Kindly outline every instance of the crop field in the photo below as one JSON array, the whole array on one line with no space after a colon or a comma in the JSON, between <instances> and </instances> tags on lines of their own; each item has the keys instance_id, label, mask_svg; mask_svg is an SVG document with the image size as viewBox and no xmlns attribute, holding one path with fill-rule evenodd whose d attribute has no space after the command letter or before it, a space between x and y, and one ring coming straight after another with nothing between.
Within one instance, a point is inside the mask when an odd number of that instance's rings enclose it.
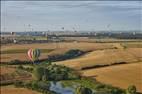
<instances>
[{"instance_id":1,"label":"crop field","mask_svg":"<svg viewBox=\"0 0 142 94\"><path fill-rule=\"evenodd\" d=\"M0 66L0 70L2 76L4 74L13 73L15 70L15 68L8 67L4 66Z\"/></svg>"},{"instance_id":2,"label":"crop field","mask_svg":"<svg viewBox=\"0 0 142 94\"><path fill-rule=\"evenodd\" d=\"M41 94L35 91L30 90L25 88L16 88L13 86L3 86L5 87L1 87L1 94Z\"/></svg>"},{"instance_id":3,"label":"crop field","mask_svg":"<svg viewBox=\"0 0 142 94\"><path fill-rule=\"evenodd\" d=\"M120 44L124 47L131 48L142 48L142 42L129 42L131 43L128 42L126 43L122 43Z\"/></svg>"},{"instance_id":4,"label":"crop field","mask_svg":"<svg viewBox=\"0 0 142 94\"><path fill-rule=\"evenodd\" d=\"M103 43L115 43L115 42L119 43L123 43L128 42L126 43L130 42L132 43L133 42L142 42L140 39L130 39L132 40L128 39L122 39L108 38L99 38L99 39L94 37L90 38L92 37L63 37L64 40L74 40L82 42L90 42L94 43L92 42L96 43L94 42L98 43L96 42Z\"/></svg>"},{"instance_id":5,"label":"crop field","mask_svg":"<svg viewBox=\"0 0 142 94\"><path fill-rule=\"evenodd\" d=\"M4 45L1 46L1 62L7 62L15 59L24 60L28 60L27 54L27 50L31 48L37 48L41 49L42 54L40 59L47 58L47 55L57 54L61 54L66 52L67 51L71 49L79 49L85 51L95 50L102 49L111 49L115 47L116 46L112 44L108 44L94 43L42 43L40 44L21 44L23 45L18 44Z\"/></svg>"},{"instance_id":6,"label":"crop field","mask_svg":"<svg viewBox=\"0 0 142 94\"><path fill-rule=\"evenodd\" d=\"M84 51L91 51L79 57L73 59L55 62L53 62L53 64L66 65L64 66L70 67L79 71L81 71L83 76L88 76L86 77L94 78L103 83L122 88L126 89L131 84L136 86L138 90L138 91L142 92L142 81L142 76L141 78L142 72L142 51L141 42L139 45L139 42L134 43L99 43L75 42L71 42L65 43L67 42L63 42L59 43L51 43L21 44L14 44L2 45L1 50L1 63L6 62L17 59L20 60L29 60L27 53L28 49L33 48L37 48L41 49L41 55L39 59L43 59L48 58L48 55L51 55L62 54L72 49L78 49ZM9 94L10 91L11 93L12 94L16 94L13 92L23 92L29 94L39 94L39 93L26 89L22 88L8 87L2 87L1 90L1 94ZM15 70L14 68L3 65L2 67L1 65L1 74L10 74L14 72ZM30 80L33 78L32 77L27 75L26 79L22 76L19 77L14 79L26 80ZM101 68L97 68L97 66L106 66ZM119 64L120 65L113 65L115 64ZM122 63L124 63L125 64L120 64Z\"/></svg>"},{"instance_id":7,"label":"crop field","mask_svg":"<svg viewBox=\"0 0 142 94\"><path fill-rule=\"evenodd\" d=\"M97 65L109 65L117 63L130 63L137 62L141 60L142 60L142 52L141 54L142 48L129 48L127 49L111 49L101 50L93 51L79 58L74 59L70 60L60 61L61 62L56 62L56 64L59 64L67 66L72 68L79 69L90 67L95 67Z\"/></svg>"},{"instance_id":8,"label":"crop field","mask_svg":"<svg viewBox=\"0 0 142 94\"><path fill-rule=\"evenodd\" d=\"M57 49L62 48L70 48L74 49L77 48L75 49L80 48L86 50L90 49L90 50L94 49L105 48L112 48L112 44L110 43L111 44L107 43L109 44L95 43L80 42L79 43L75 42L71 42L67 43L65 42L61 42L59 43L42 43L28 44L14 44L2 45L1 47L1 51L5 50L16 49L28 49L32 48L47 49L52 49L50 48L55 49L59 48Z\"/></svg>"},{"instance_id":9,"label":"crop field","mask_svg":"<svg viewBox=\"0 0 142 94\"><path fill-rule=\"evenodd\" d=\"M127 89L126 88L130 85L135 85L137 87L138 91L141 91L142 93L142 62L138 62L138 63L129 64L119 65L107 67L95 69L90 69L82 71L83 75L88 77L92 77L103 83L108 84L119 87Z\"/></svg>"}]
</instances>

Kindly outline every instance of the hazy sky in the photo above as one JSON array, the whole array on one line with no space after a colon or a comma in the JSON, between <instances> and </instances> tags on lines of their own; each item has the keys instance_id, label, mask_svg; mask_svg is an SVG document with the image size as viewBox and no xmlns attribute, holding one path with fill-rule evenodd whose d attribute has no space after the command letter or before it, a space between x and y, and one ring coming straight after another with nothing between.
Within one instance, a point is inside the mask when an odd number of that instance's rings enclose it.
<instances>
[{"instance_id":1,"label":"hazy sky","mask_svg":"<svg viewBox=\"0 0 142 94\"><path fill-rule=\"evenodd\" d=\"M28 31L32 29L36 31L58 30L62 30L62 26L63 27L67 30L73 30L74 27L77 31L86 30L142 30L142 2L140 1L2 1L1 4L1 30L4 31Z\"/></svg>"}]
</instances>

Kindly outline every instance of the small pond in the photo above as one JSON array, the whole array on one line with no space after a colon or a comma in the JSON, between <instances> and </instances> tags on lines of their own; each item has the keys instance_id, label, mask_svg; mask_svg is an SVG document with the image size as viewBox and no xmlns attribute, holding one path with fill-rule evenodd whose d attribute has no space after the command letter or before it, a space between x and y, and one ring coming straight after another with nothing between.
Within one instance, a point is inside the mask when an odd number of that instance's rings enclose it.
<instances>
[{"instance_id":1,"label":"small pond","mask_svg":"<svg viewBox=\"0 0 142 94\"><path fill-rule=\"evenodd\" d=\"M56 92L58 94L74 94L75 90L76 87L78 87L74 85L70 86L65 86L64 87L63 82L50 82L50 86L51 85L49 89L52 91Z\"/></svg>"}]
</instances>

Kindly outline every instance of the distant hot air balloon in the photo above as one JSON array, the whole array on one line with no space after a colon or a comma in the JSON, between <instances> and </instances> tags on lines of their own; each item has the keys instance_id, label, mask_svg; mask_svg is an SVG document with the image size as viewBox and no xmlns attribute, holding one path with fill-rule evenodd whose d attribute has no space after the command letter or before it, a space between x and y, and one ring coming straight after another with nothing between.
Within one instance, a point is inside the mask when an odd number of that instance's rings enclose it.
<instances>
[{"instance_id":1,"label":"distant hot air balloon","mask_svg":"<svg viewBox=\"0 0 142 94\"><path fill-rule=\"evenodd\" d=\"M62 27L62 30L64 30L64 27Z\"/></svg>"},{"instance_id":2,"label":"distant hot air balloon","mask_svg":"<svg viewBox=\"0 0 142 94\"><path fill-rule=\"evenodd\" d=\"M40 50L38 49L29 49L28 52L28 56L30 60L34 62L34 61L38 60L38 59L40 55Z\"/></svg>"},{"instance_id":3,"label":"distant hot air balloon","mask_svg":"<svg viewBox=\"0 0 142 94\"><path fill-rule=\"evenodd\" d=\"M11 35L14 35L15 33L16 32L11 32Z\"/></svg>"}]
</instances>

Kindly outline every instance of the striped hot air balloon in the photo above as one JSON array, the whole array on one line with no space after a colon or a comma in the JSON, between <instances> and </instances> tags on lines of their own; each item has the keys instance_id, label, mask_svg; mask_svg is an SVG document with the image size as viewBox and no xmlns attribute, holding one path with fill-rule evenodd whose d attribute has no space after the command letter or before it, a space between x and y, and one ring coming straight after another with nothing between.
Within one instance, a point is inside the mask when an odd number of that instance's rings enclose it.
<instances>
[{"instance_id":1,"label":"striped hot air balloon","mask_svg":"<svg viewBox=\"0 0 142 94\"><path fill-rule=\"evenodd\" d=\"M28 56L30 60L34 62L34 61L38 60L38 58L40 55L40 50L38 49L29 49L28 52Z\"/></svg>"}]
</instances>

